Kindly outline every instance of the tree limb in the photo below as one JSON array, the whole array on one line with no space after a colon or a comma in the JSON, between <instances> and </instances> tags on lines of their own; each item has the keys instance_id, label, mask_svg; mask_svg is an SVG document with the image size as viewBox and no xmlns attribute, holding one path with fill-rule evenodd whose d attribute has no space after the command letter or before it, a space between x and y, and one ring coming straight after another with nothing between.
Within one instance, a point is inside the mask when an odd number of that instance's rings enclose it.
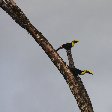
<instances>
[{"instance_id":1,"label":"tree limb","mask_svg":"<svg viewBox=\"0 0 112 112\"><path fill-rule=\"evenodd\" d=\"M65 79L72 93L76 99L77 101L77 103L81 111L82 112L94 112L93 109L90 99L84 86L82 82L80 77L78 77L74 78L73 74L71 72L68 67L63 60L55 50L53 47L48 41L42 34L42 33L37 30L31 23L29 20L22 11L16 4L14 5L9 1L11 0L7 1L9 0L0 0L0 7L7 13L11 16L13 20L23 28L27 30L28 34L29 32L35 40L42 48L54 64L58 69Z\"/></svg>"}]
</instances>

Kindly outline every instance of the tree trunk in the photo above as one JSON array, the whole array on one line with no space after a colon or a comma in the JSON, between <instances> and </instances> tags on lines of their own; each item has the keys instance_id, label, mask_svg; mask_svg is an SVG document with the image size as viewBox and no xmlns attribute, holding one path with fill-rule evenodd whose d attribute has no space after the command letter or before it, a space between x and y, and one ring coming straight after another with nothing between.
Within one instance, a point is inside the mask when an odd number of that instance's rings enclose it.
<instances>
[{"instance_id":1,"label":"tree trunk","mask_svg":"<svg viewBox=\"0 0 112 112\"><path fill-rule=\"evenodd\" d=\"M70 89L75 98L76 98L77 102L78 105L81 111L82 112L94 112L93 109L90 99L82 82L80 78L79 77L75 78L74 77L72 73L70 71L68 67L63 60L48 41L42 34L41 32L40 32L33 26L25 15L17 5L13 5L10 1L7 0L3 1L5 0L0 0L0 7L10 15L15 22L19 24L22 28L26 29L28 33L30 33L35 40L42 48L54 64L58 69L60 72L64 77L69 86Z\"/></svg>"}]
</instances>

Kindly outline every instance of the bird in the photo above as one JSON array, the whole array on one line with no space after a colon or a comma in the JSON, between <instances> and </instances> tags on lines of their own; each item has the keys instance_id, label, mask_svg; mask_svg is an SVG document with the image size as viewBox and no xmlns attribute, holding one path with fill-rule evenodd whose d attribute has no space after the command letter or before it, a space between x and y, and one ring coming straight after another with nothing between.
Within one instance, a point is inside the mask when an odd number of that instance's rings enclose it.
<instances>
[{"instance_id":1,"label":"bird","mask_svg":"<svg viewBox=\"0 0 112 112\"><path fill-rule=\"evenodd\" d=\"M78 40L74 40L70 43L67 43L60 46L56 51L57 51L64 48L64 49L68 50L72 48L73 46L74 48L75 43L76 43L80 42Z\"/></svg>"}]
</instances>

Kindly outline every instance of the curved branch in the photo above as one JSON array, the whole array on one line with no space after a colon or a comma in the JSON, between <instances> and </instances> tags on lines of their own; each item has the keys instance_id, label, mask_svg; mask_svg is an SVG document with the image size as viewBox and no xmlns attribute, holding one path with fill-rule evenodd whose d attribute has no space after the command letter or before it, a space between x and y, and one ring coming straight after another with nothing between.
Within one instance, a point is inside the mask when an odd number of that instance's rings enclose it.
<instances>
[{"instance_id":1,"label":"curved branch","mask_svg":"<svg viewBox=\"0 0 112 112\"><path fill-rule=\"evenodd\" d=\"M65 79L72 93L76 99L77 101L77 103L81 111L82 112L94 112L93 109L90 99L84 86L80 78L81 77L78 77L74 78L73 74L71 72L68 67L63 60L55 50L53 47L48 41L42 34L42 33L37 30L31 23L29 20L17 5L13 5L10 1L6 0L5 1L5 2L2 0L0 0L0 7L5 11L11 16L13 20L23 28L27 30L28 34L29 32L35 40L42 48L54 64L58 69Z\"/></svg>"}]
</instances>

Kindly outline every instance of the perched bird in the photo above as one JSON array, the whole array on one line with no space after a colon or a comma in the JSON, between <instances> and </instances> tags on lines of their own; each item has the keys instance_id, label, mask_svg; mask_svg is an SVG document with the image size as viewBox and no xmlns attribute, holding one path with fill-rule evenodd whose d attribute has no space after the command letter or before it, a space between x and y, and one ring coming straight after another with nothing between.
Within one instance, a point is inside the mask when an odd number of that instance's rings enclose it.
<instances>
[{"instance_id":1,"label":"perched bird","mask_svg":"<svg viewBox=\"0 0 112 112\"><path fill-rule=\"evenodd\" d=\"M76 43L80 42L78 40L74 40L70 43L68 43L64 44L57 49L56 51L57 51L64 48L64 49L68 50L72 48L73 46L74 48L75 43Z\"/></svg>"}]
</instances>

